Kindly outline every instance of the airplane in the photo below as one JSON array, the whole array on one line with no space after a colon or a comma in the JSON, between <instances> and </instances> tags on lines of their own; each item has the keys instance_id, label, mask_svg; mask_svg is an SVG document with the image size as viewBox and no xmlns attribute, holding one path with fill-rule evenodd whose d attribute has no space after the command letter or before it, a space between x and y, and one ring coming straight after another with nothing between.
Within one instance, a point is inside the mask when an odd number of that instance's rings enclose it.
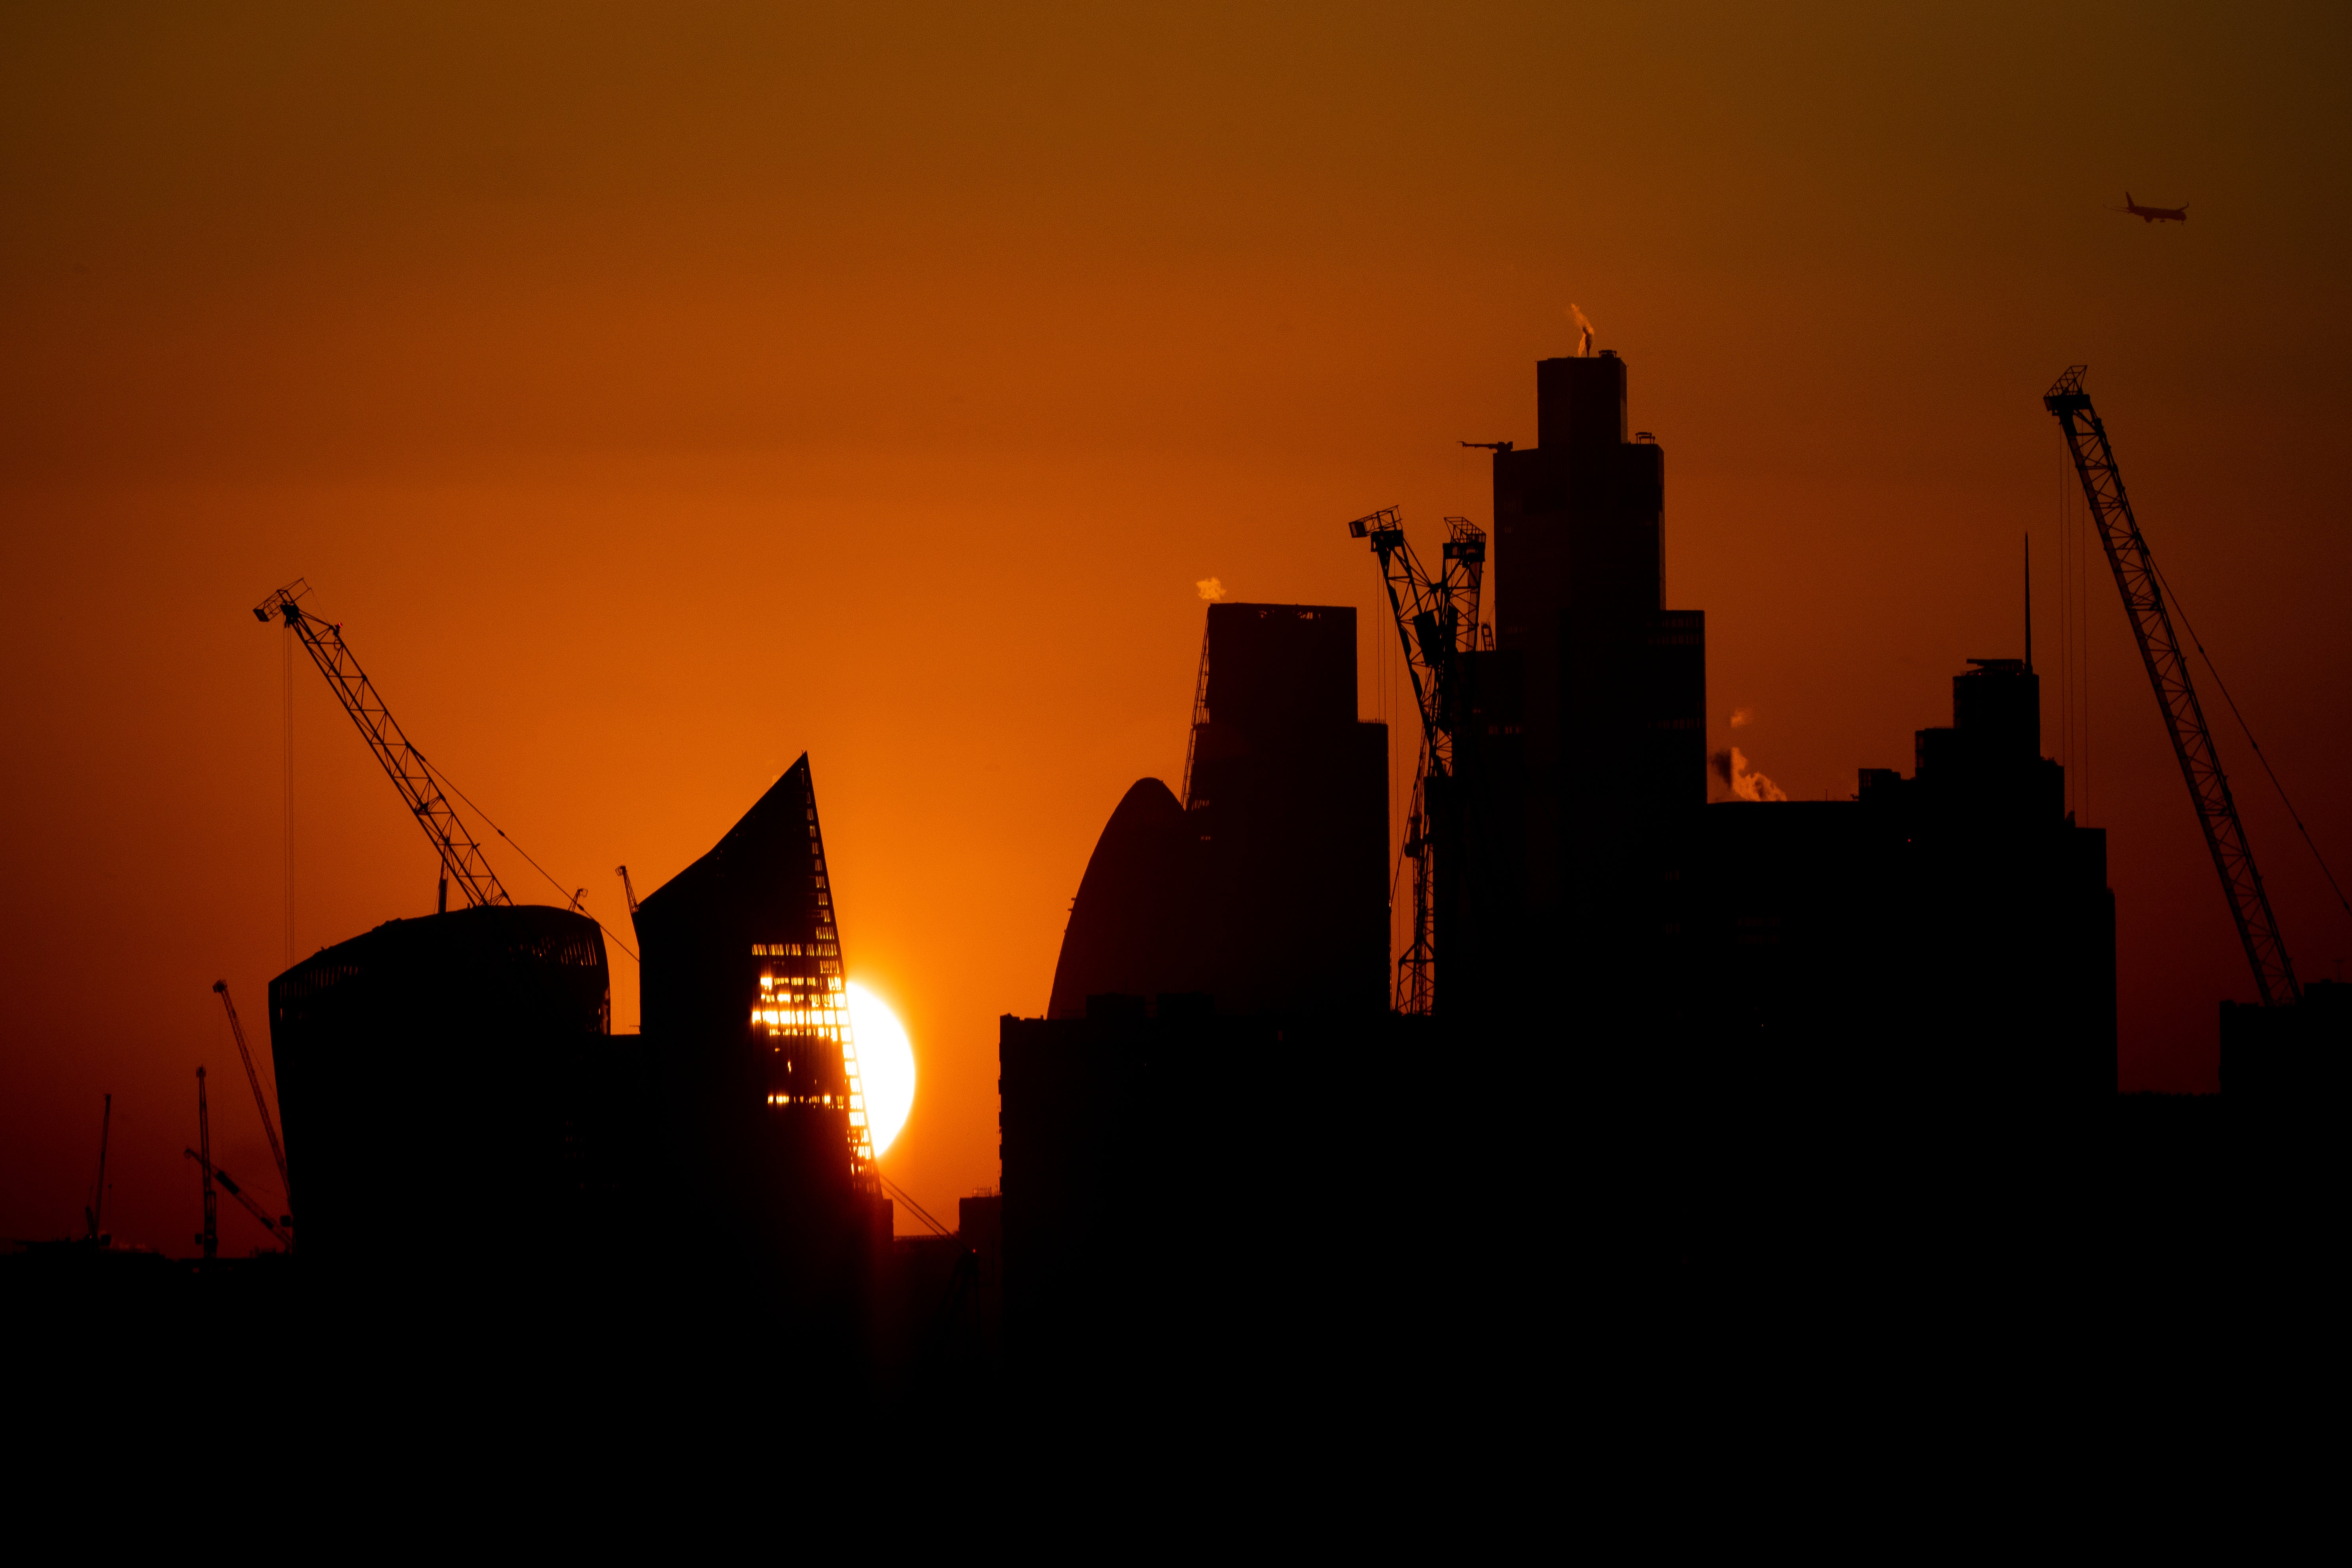
<instances>
[{"instance_id":1,"label":"airplane","mask_svg":"<svg viewBox=\"0 0 2352 1568\"><path fill-rule=\"evenodd\" d=\"M2136 203L2128 191L2126 191L2126 205L2122 211L2131 216L2140 216L2144 222L2170 221L2185 223L2187 219L2186 205L2177 208L2168 208L2142 205Z\"/></svg>"}]
</instances>

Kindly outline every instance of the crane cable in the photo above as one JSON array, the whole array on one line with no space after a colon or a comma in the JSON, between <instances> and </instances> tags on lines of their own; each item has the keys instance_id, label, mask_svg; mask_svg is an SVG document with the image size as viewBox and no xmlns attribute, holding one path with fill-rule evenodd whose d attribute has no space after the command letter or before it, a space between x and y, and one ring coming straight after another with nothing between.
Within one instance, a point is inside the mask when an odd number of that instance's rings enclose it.
<instances>
[{"instance_id":1,"label":"crane cable","mask_svg":"<svg viewBox=\"0 0 2352 1568\"><path fill-rule=\"evenodd\" d=\"M488 816L488 813L470 799L454 781L422 753L411 747L412 752L425 768L441 784L476 812L499 837L505 841L567 900L567 905L576 912L587 913L578 903L580 895L565 893L560 883ZM589 918L635 962L642 962L637 954L598 918L591 914Z\"/></svg>"},{"instance_id":2,"label":"crane cable","mask_svg":"<svg viewBox=\"0 0 2352 1568\"><path fill-rule=\"evenodd\" d=\"M2156 577L2173 609L2179 614L2181 622L2257 758L2347 917L2352 917L2352 900L2347 900L2275 773L2195 630L2176 590L2151 559Z\"/></svg>"},{"instance_id":3,"label":"crane cable","mask_svg":"<svg viewBox=\"0 0 2352 1568\"><path fill-rule=\"evenodd\" d=\"M873 1173L877 1179L897 1198L903 1203L928 1226L938 1236L950 1239L960 1239L959 1234L944 1226L901 1187L877 1169Z\"/></svg>"}]
</instances>

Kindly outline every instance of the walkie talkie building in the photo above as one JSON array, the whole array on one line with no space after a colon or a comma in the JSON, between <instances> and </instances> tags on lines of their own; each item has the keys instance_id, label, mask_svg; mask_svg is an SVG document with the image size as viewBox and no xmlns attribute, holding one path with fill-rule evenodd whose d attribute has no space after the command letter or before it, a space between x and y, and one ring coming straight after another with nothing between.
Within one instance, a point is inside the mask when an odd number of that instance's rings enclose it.
<instances>
[{"instance_id":1,"label":"walkie talkie building","mask_svg":"<svg viewBox=\"0 0 2352 1568\"><path fill-rule=\"evenodd\" d=\"M299 962L269 983L268 1020L304 1250L343 1263L416 1247L421 1228L445 1229L436 1245L445 1258L494 1257L520 1268L572 1247L597 1223L596 1089L608 1047L609 982L603 933L593 920L568 909L499 904L388 922ZM453 1216L494 1215L487 1223L446 1224Z\"/></svg>"}]
</instances>

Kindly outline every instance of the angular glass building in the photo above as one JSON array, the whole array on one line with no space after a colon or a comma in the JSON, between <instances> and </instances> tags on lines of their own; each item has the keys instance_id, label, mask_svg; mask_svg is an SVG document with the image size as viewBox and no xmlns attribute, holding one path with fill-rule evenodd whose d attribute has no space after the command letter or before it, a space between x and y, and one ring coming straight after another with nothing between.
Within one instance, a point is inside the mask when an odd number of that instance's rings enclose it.
<instances>
[{"instance_id":1,"label":"angular glass building","mask_svg":"<svg viewBox=\"0 0 2352 1568\"><path fill-rule=\"evenodd\" d=\"M842 1176L862 1183L873 1157L821 830L805 754L708 853L641 902L634 917L643 949L642 1027L679 1069L742 1112L756 1110L795 1137L838 1151Z\"/></svg>"},{"instance_id":2,"label":"angular glass building","mask_svg":"<svg viewBox=\"0 0 2352 1568\"><path fill-rule=\"evenodd\" d=\"M760 1337L763 1325L792 1325L793 1363L762 1369L788 1382L863 1365L879 1273L890 1246L889 1205L878 1196L831 880L807 756L803 755L708 852L641 902L634 915L642 954L642 1060L650 1129L648 1173L661 1198L646 1213L661 1233L682 1242L683 1292L664 1310L686 1314L673 1328L704 1334L721 1322Z\"/></svg>"}]
</instances>

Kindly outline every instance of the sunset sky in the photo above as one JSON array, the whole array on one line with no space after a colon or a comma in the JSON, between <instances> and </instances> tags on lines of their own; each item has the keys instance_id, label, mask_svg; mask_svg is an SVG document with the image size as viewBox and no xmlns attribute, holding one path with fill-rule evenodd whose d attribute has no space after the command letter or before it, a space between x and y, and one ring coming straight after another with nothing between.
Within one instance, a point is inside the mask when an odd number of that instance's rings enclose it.
<instances>
[{"instance_id":1,"label":"sunset sky","mask_svg":"<svg viewBox=\"0 0 2352 1568\"><path fill-rule=\"evenodd\" d=\"M2352 566L2346 446L2352 320L2352 15L2340 6L886 5L12 5L0 19L0 733L5 736L0 1235L63 1235L89 1194L102 1091L116 1094L111 1227L123 1240L191 1251L194 1067L210 1067L219 1158L260 1185L270 1163L209 984L226 977L260 1036L268 980L285 964L280 634L248 606L305 576L416 742L564 885L493 851L519 898L569 895L627 936L616 864L646 893L704 851L803 750L811 754L851 973L897 1009L915 1044L921 1087L885 1171L937 1214L995 1181L995 1020L1044 1012L1064 918L1097 833L1134 779L1178 779L1210 575L1237 599L1351 604L1364 611L1365 716L1398 713L1376 679L1377 574L1345 520L1391 504L1423 542L1449 512L1488 520L1486 439L1534 440L1533 360L1571 351L1573 301L1630 364L1633 421L1666 448L1669 602L1708 613L1710 734L1798 798L1850 794L1857 766L1910 766L1912 731L1943 721L1964 659L2020 653L2020 536L2033 532L2046 749L2057 754L2058 526L2073 479L2040 394L2084 362L2151 546L2337 876L2352 871ZM2088 586L2089 803L2118 895L2124 1087L2214 1089L2217 1004L2252 983L2105 566ZM433 905L436 859L315 672L295 670L294 948L302 953ZM2211 689L2223 755L2303 977L2333 977L2352 947L2348 921ZM420 1047L383 1085L419 1102L465 1092L465 1070ZM2118 213L2126 189L2191 215L2154 227ZM615 1018L636 1021L636 969L614 951ZM224 1205L225 1249L264 1238Z\"/></svg>"}]
</instances>

